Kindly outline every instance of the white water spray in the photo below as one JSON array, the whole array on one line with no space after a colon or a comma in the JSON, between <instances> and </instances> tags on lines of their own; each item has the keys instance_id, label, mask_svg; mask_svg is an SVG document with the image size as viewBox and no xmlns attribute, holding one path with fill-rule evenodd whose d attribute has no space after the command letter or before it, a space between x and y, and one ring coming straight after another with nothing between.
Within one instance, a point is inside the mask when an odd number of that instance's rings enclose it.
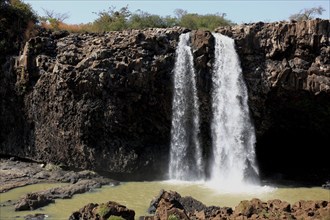
<instances>
[{"instance_id":1,"label":"white water spray","mask_svg":"<svg viewBox=\"0 0 330 220\"><path fill-rule=\"evenodd\" d=\"M249 114L247 89L243 78L238 56L235 50L234 40L220 34L214 34L216 42L215 49L215 61L213 69L213 84L212 103L213 117L212 122L213 160L211 171L211 182L218 185L219 187L232 188L243 186L248 182L252 182L258 179L258 169L255 160L255 154L254 145L256 141L254 127L251 122Z\"/></svg>"},{"instance_id":2,"label":"white water spray","mask_svg":"<svg viewBox=\"0 0 330 220\"><path fill-rule=\"evenodd\" d=\"M195 70L194 72L193 56L189 45L190 33L180 34L179 43L176 52L176 59L174 71L174 93L172 111L171 144L170 154L169 175L170 179L179 180L198 180L203 179L204 172L202 160L202 154L199 139L199 104L197 94Z\"/></svg>"}]
</instances>

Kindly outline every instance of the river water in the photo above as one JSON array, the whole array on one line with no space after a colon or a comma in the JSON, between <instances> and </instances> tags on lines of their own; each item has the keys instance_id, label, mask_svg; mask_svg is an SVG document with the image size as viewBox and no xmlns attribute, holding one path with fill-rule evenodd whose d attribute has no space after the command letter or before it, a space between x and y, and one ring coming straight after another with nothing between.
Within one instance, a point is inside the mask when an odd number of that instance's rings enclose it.
<instances>
[{"instance_id":1,"label":"river water","mask_svg":"<svg viewBox=\"0 0 330 220\"><path fill-rule=\"evenodd\" d=\"M226 206L234 208L241 200L249 200L253 198L259 198L264 201L272 199L279 199L287 201L291 204L300 200L325 200L330 201L330 191L319 187L305 188L301 187L299 188L295 187L291 188L287 187L251 187L248 189L235 192L216 189L215 187L206 183L178 182L171 182L164 181L160 182L131 182L123 183L118 186L105 186L92 192L76 195L71 199L63 200L59 199L53 204L35 211L27 211L15 212L13 206L9 205L4 207L1 204L0 211L0 219L21 219L28 214L41 213L47 214L49 220L68 219L72 212L78 210L85 205L89 203L104 203L108 201L115 201L126 206L131 209L135 210L136 214L136 218L143 215L147 215L146 211L152 199L159 194L160 189L177 191L183 196L191 196L207 205ZM47 189L60 184L38 184L19 188L0 194L0 203L2 204L8 200L15 200L27 193L35 191ZM18 218L14 217L21 216Z\"/></svg>"}]
</instances>

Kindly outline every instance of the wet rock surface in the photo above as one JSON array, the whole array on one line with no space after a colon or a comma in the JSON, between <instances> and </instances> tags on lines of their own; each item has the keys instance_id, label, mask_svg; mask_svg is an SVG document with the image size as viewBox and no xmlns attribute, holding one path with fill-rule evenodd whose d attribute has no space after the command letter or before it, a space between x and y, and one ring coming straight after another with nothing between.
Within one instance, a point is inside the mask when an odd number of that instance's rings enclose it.
<instances>
[{"instance_id":1,"label":"wet rock surface","mask_svg":"<svg viewBox=\"0 0 330 220\"><path fill-rule=\"evenodd\" d=\"M233 209L228 207L206 206L200 202L190 197L181 197L181 195L176 192L170 191L161 191L159 195L151 202L151 208L148 210L153 210L154 216L142 217L142 219L150 219L165 220L176 217L178 219L222 219L226 220L246 219L326 219L330 217L330 203L327 201L300 201L292 205L287 202L276 199L277 200L271 200L264 202L256 198L249 201L247 200L242 201Z\"/></svg>"},{"instance_id":2,"label":"wet rock surface","mask_svg":"<svg viewBox=\"0 0 330 220\"><path fill-rule=\"evenodd\" d=\"M55 203L55 199L70 199L73 195L77 194L81 194L87 192L89 192L96 188L100 188L103 185L107 185L112 182L108 179L100 178L102 177L97 178L96 177L91 180L79 180L78 182L66 186L58 187L47 190L37 192L29 193L23 197L16 203L15 207L15 211L29 210L33 210L42 207L46 206L51 203Z\"/></svg>"},{"instance_id":3,"label":"wet rock surface","mask_svg":"<svg viewBox=\"0 0 330 220\"><path fill-rule=\"evenodd\" d=\"M67 185L53 188L47 190L29 193L24 196L17 201L6 201L0 204L2 206L15 206L15 211L29 210L33 210L55 202L55 199L69 199L74 195L91 191L94 189L99 188L103 185L118 185L119 182L106 178L102 177L94 172L86 170L74 172L75 171L64 171L61 167L51 164L44 164L29 162L24 162L12 159L8 160L0 159L0 193L19 187L39 183L67 183ZM30 216L29 219L42 219L41 216Z\"/></svg>"},{"instance_id":4,"label":"wet rock surface","mask_svg":"<svg viewBox=\"0 0 330 220\"><path fill-rule=\"evenodd\" d=\"M286 93L296 96L312 94L316 96L322 94L330 95L329 79L330 75L329 51L330 53L329 37L330 25L329 20L323 20L318 19L299 22L287 22L265 23L262 22L250 24L246 24L230 27L221 27L215 31L229 36L235 39L237 50L240 56L243 71L249 90L249 97L252 110L255 120L261 117L266 118L267 111L271 111L267 101L273 102L271 95L275 96L281 100ZM270 124L259 125L259 120L256 120L259 135L266 131ZM264 105L263 109L260 105Z\"/></svg>"},{"instance_id":5,"label":"wet rock surface","mask_svg":"<svg viewBox=\"0 0 330 220\"><path fill-rule=\"evenodd\" d=\"M30 214L26 216L24 216L24 220L43 220L47 218L48 216L44 214L38 213L36 214Z\"/></svg>"},{"instance_id":6,"label":"wet rock surface","mask_svg":"<svg viewBox=\"0 0 330 220\"><path fill-rule=\"evenodd\" d=\"M64 170L59 166L52 164L29 162L24 162L14 159L10 160L4 159L0 159L0 193L19 187L39 183L57 183L55 182L72 184L79 183L75 186L79 186L85 185L87 186L91 184L99 187L106 184L118 185L120 182L105 178L92 171L86 170L74 172L75 171L68 171ZM58 188L58 190L55 190L57 194L62 194L58 192L60 192L61 188Z\"/></svg>"},{"instance_id":7,"label":"wet rock surface","mask_svg":"<svg viewBox=\"0 0 330 220\"><path fill-rule=\"evenodd\" d=\"M285 22L244 24L236 26L219 28L217 32L227 35L235 39L236 48L240 57L243 73L247 84L249 95L249 104L257 132L257 139L256 152L262 176L269 178L275 181L282 179L287 179L321 185L330 178L326 155L321 152L325 152L324 144L330 134L330 117L329 113L330 103L330 62L329 58L330 48L330 24L329 20L316 19L299 22ZM275 165L275 161L280 159L280 163ZM300 164L301 159L306 162Z\"/></svg>"},{"instance_id":8,"label":"wet rock surface","mask_svg":"<svg viewBox=\"0 0 330 220\"><path fill-rule=\"evenodd\" d=\"M92 203L88 204L82 208L78 211L73 213L69 218L69 220L78 220L85 219L98 220L119 219L134 220L135 213L134 211L127 208L126 207L115 202L109 201L110 202L100 204L96 204Z\"/></svg>"}]
</instances>

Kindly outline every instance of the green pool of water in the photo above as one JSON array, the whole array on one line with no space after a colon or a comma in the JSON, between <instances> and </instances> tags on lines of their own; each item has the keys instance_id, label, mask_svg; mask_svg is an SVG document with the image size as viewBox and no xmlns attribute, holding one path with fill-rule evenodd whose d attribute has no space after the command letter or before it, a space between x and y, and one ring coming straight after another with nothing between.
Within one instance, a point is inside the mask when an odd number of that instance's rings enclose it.
<instances>
[{"instance_id":1,"label":"green pool of water","mask_svg":"<svg viewBox=\"0 0 330 220\"><path fill-rule=\"evenodd\" d=\"M64 200L58 199L55 203L43 208L33 211L29 211L15 212L13 206L0 207L0 219L14 219L17 215L21 219L28 214L41 213L47 214L49 220L68 219L72 212L78 210L85 205L89 203L104 203L108 201L115 201L128 207L136 211L136 217L144 215L147 215L146 211L149 206L151 200L158 194L161 189L177 191L183 196L191 196L207 205L226 206L234 208L241 200L249 200L253 198L259 198L264 201L271 199L281 199L293 203L300 200L325 200L330 201L330 191L319 187L305 188L288 188L258 187L243 189L239 192L235 192L224 190L220 190L213 186L203 183L163 182L131 182L123 183L118 186L105 186L92 192L76 195L71 199ZM9 200L16 200L26 193L51 188L60 184L38 184L19 188L0 194L0 204Z\"/></svg>"}]
</instances>

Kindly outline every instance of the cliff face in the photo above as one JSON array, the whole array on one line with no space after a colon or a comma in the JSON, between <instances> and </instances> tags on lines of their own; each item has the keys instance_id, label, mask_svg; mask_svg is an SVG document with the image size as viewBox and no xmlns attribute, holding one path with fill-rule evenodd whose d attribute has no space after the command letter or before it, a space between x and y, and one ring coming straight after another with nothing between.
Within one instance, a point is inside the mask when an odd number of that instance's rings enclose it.
<instances>
[{"instance_id":1,"label":"cliff face","mask_svg":"<svg viewBox=\"0 0 330 220\"><path fill-rule=\"evenodd\" d=\"M113 175L120 174L130 174L129 178L134 178L143 172L143 177L148 178L147 169L152 176L156 173L163 174L167 168L167 156L169 152L168 144L170 139L172 84L171 76L175 58L175 51L179 35L186 30L179 29L158 29L142 31L135 31L113 32L101 35L89 34L44 33L26 43L24 50L16 61L15 71L8 72L9 76L1 79L14 78L15 84L10 85L11 93L3 91L4 100L12 100L11 105L2 104L1 124L6 126L1 127L1 153L31 158L36 160L49 161L71 167L109 172Z\"/></svg>"},{"instance_id":2,"label":"cliff face","mask_svg":"<svg viewBox=\"0 0 330 220\"><path fill-rule=\"evenodd\" d=\"M257 155L262 173L267 176L312 180L322 176L329 179L329 169L326 163L327 159L325 144L330 134L330 49L330 25L329 20L313 20L296 23L289 23L283 22L266 24L260 23L232 27L220 28L216 30L235 39L238 52L240 56L243 71L249 91L249 101L258 136L257 147Z\"/></svg>"},{"instance_id":3,"label":"cliff face","mask_svg":"<svg viewBox=\"0 0 330 220\"><path fill-rule=\"evenodd\" d=\"M50 33L44 32L29 41L17 59L11 58L3 66L0 79L1 113L0 112L1 133L0 137L1 143L0 153L56 163L82 169L88 168L107 173L119 178L140 178L144 179L162 177L167 171L169 150L172 107L172 72L175 60L175 51L180 34L189 31L180 27L170 29L151 29L140 31L111 32L104 34L70 34L59 32ZM275 173L290 174L302 168L310 168L308 172L319 170L323 179L322 172L330 173L326 165L325 146L320 142L330 134L330 101L329 20L315 20L301 23L275 23L267 24L259 23L218 29L217 31L234 38L241 59L243 72L249 91L249 101L258 136L257 151L262 172L266 177ZM192 31L192 42L199 93L201 117L201 135L205 157L209 157L211 141L210 132L211 105L210 101L214 44L214 39L210 32ZM300 158L304 164L292 163ZM273 165L280 160L281 164Z\"/></svg>"}]
</instances>

